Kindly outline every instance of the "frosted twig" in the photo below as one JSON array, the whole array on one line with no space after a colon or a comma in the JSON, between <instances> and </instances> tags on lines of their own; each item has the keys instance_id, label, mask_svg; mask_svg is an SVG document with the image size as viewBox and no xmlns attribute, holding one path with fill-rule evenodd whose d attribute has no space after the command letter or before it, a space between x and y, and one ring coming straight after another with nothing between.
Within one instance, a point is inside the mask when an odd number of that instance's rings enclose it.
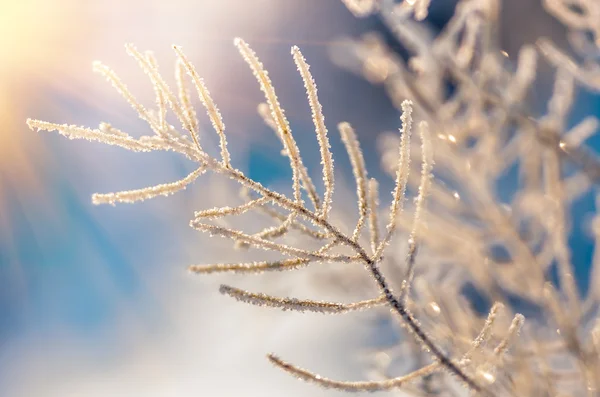
<instances>
[{"instance_id":1,"label":"frosted twig","mask_svg":"<svg viewBox=\"0 0 600 397\"><path fill-rule=\"evenodd\" d=\"M225 128L221 115L202 79L200 77L194 67L189 61L179 46L172 46L185 68L188 74L192 79L197 91L202 104L205 108L213 126L216 132L219 137L222 161L226 167L230 167L230 155L227 146L227 140L224 132Z\"/></svg>"},{"instance_id":2,"label":"frosted twig","mask_svg":"<svg viewBox=\"0 0 600 397\"><path fill-rule=\"evenodd\" d=\"M491 334L491 329L497 317L498 311L502 309L505 306L499 302L495 302L491 308L489 312L483 327L478 335L475 339L472 344L472 350L478 349L482 344L487 342Z\"/></svg>"},{"instance_id":3,"label":"frosted twig","mask_svg":"<svg viewBox=\"0 0 600 397\"><path fill-rule=\"evenodd\" d=\"M420 222L422 222L421 215L423 211L425 198L427 197L431 182L433 163L433 150L428 126L426 122L421 122L419 125L419 132L422 144L421 148L422 158L422 165L421 180L418 193L415 204L414 216L413 221L413 226L408 239L408 252L406 258L406 277L404 287L402 293L402 300L409 296L414 277L414 272L415 258L417 250L417 237L419 232Z\"/></svg>"},{"instance_id":4,"label":"frosted twig","mask_svg":"<svg viewBox=\"0 0 600 397\"><path fill-rule=\"evenodd\" d=\"M294 229L307 236L311 237L315 239L320 240L327 238L327 234L316 231L312 229L295 219L291 224L290 227ZM264 205L262 205L257 207L257 210L272 218L281 222L284 222L289 216L278 210ZM242 196L247 200L253 200L249 193L248 189L242 189Z\"/></svg>"},{"instance_id":5,"label":"frosted twig","mask_svg":"<svg viewBox=\"0 0 600 397\"><path fill-rule=\"evenodd\" d=\"M168 196L186 188L186 186L193 182L200 175L206 171L205 167L200 167L184 178L178 181L149 187L140 189L110 193L101 194L97 193L92 195L92 203L97 205L102 204L109 204L113 205L118 202L121 203L133 203L153 198L160 195L164 196Z\"/></svg>"},{"instance_id":6,"label":"frosted twig","mask_svg":"<svg viewBox=\"0 0 600 397\"><path fill-rule=\"evenodd\" d=\"M302 203L300 188L300 179L305 187L317 209L319 200L317 198L316 191L301 160L297 145L292 135L289 124L280 105L271 81L258 58L252 49L241 38L236 38L234 43L249 66L252 70L264 94L272 114L273 119L276 123L279 136L284 146L286 153L289 158L293 176L294 200L298 203Z\"/></svg>"},{"instance_id":7,"label":"frosted twig","mask_svg":"<svg viewBox=\"0 0 600 397\"><path fill-rule=\"evenodd\" d=\"M283 244L277 243L257 237L235 230L219 226L211 225L199 222L194 220L190 222L190 226L196 229L210 233L212 235L217 235L237 241L265 250L274 250L286 255L291 255L318 261L345 262L355 262L359 258L345 255L333 255L317 254L313 252L288 246Z\"/></svg>"},{"instance_id":8,"label":"frosted twig","mask_svg":"<svg viewBox=\"0 0 600 397\"><path fill-rule=\"evenodd\" d=\"M271 239L280 237L284 235L288 232L291 225L296 220L296 214L292 212L286 217L280 225L266 228L259 232L253 235L260 238Z\"/></svg>"},{"instance_id":9,"label":"frosted twig","mask_svg":"<svg viewBox=\"0 0 600 397\"><path fill-rule=\"evenodd\" d=\"M319 101L317 93L317 88L308 65L298 47L294 46L291 51L293 56L294 61L303 80L311 110L320 149L323 178L325 189L322 207L320 215L326 219L331 209L334 186L333 159L331 154L329 141L322 111L322 107Z\"/></svg>"},{"instance_id":10,"label":"frosted twig","mask_svg":"<svg viewBox=\"0 0 600 397\"><path fill-rule=\"evenodd\" d=\"M520 314L516 314L512 321L507 334L496 347L494 350L494 354L498 357L502 356L505 353L515 337L517 337L521 329L524 324L525 320L524 316Z\"/></svg>"},{"instance_id":11,"label":"frosted twig","mask_svg":"<svg viewBox=\"0 0 600 397\"><path fill-rule=\"evenodd\" d=\"M402 211L410 164L410 140L412 124L412 102L407 100L402 103L402 114L401 119L402 123L400 145L399 149L400 153L396 174L396 180L389 216L389 222L386 228L386 233L383 239L379 244L376 252L374 258L379 258L392 236L396 229L398 213Z\"/></svg>"},{"instance_id":12,"label":"frosted twig","mask_svg":"<svg viewBox=\"0 0 600 397\"><path fill-rule=\"evenodd\" d=\"M186 116L185 112L179 104L176 98L156 68L141 54L137 50L133 45L127 43L126 48L127 53L137 60L142 69L151 79L153 81L156 88L161 91L170 107L181 123L184 129L189 132L199 150L200 150L199 135L196 128Z\"/></svg>"},{"instance_id":13,"label":"frosted twig","mask_svg":"<svg viewBox=\"0 0 600 397\"><path fill-rule=\"evenodd\" d=\"M226 285L221 285L220 292L230 296L239 301L259 306L268 306L285 310L291 310L303 312L305 311L326 314L342 314L350 312L368 309L383 305L386 303L385 297L381 296L377 298L348 304L290 298L283 298L271 296L263 293L254 293Z\"/></svg>"},{"instance_id":14,"label":"frosted twig","mask_svg":"<svg viewBox=\"0 0 600 397\"><path fill-rule=\"evenodd\" d=\"M146 108L138 101L128 89L126 85L122 82L114 71L107 66L98 61L93 61L93 70L103 76L131 106L138 114L141 119L147 122L153 131L158 134L162 132L160 125L156 124L155 120L150 115Z\"/></svg>"},{"instance_id":15,"label":"frosted twig","mask_svg":"<svg viewBox=\"0 0 600 397\"><path fill-rule=\"evenodd\" d=\"M161 134L166 134L168 127L166 118L167 110L167 104L164 96L162 92L154 80L153 81L153 88L155 92L157 106L158 108L158 121L160 126L160 130ZM158 65L155 57L152 52L146 50L145 55L147 60L153 68L158 69Z\"/></svg>"},{"instance_id":16,"label":"frosted twig","mask_svg":"<svg viewBox=\"0 0 600 397\"><path fill-rule=\"evenodd\" d=\"M274 354L269 354L268 357L273 364L294 376L306 381L316 383L324 387L353 392L362 391L380 391L389 390L402 387L408 383L436 372L442 368L441 363L435 362L403 376L393 378L380 381L365 381L361 382L339 381L326 378L282 360ZM495 304L491 309L485 324L477 338L473 342L471 350L462 357L458 365L462 366L466 365L469 361L470 356L473 351L480 347L483 342L488 339L490 330L501 304ZM246 302L246 292L236 289L235 294L242 293ZM249 302L249 303L270 305L271 302L264 304L260 298L258 302ZM253 294L247 299L253 299L255 295L262 295L260 294ZM278 305L281 298L276 298L278 302L272 305ZM382 299L382 297L376 299Z\"/></svg>"},{"instance_id":17,"label":"frosted twig","mask_svg":"<svg viewBox=\"0 0 600 397\"><path fill-rule=\"evenodd\" d=\"M383 391L398 388L432 373L439 369L439 365L435 363L429 365L403 376L382 381L369 381L359 382L339 381L323 377L282 360L274 354L269 354L268 357L272 364L298 378L305 381L315 383L326 388L333 388L338 390L355 392L362 391Z\"/></svg>"},{"instance_id":18,"label":"frosted twig","mask_svg":"<svg viewBox=\"0 0 600 397\"><path fill-rule=\"evenodd\" d=\"M374 256L379 243L379 230L378 213L379 209L378 184L377 179L371 178L368 185L368 196L369 218L369 225L370 239L371 249Z\"/></svg>"},{"instance_id":19,"label":"frosted twig","mask_svg":"<svg viewBox=\"0 0 600 397\"><path fill-rule=\"evenodd\" d=\"M217 207L210 209L195 212L194 216L196 219L203 218L213 219L232 215L240 215L254 208L266 203L271 200L265 197L262 197L235 207Z\"/></svg>"},{"instance_id":20,"label":"frosted twig","mask_svg":"<svg viewBox=\"0 0 600 397\"><path fill-rule=\"evenodd\" d=\"M291 270L306 266L310 263L310 259L300 258L294 258L285 260L269 262L266 261L260 262L226 264L192 265L188 268L191 272L204 274L230 272L237 273L261 273L267 271L280 271Z\"/></svg>"},{"instance_id":21,"label":"frosted twig","mask_svg":"<svg viewBox=\"0 0 600 397\"><path fill-rule=\"evenodd\" d=\"M186 74L186 69L182 59L177 59L175 67L175 79L177 87L179 102L182 108L184 116L187 120L187 123L195 130L199 130L199 122L195 111L193 105L185 76Z\"/></svg>"},{"instance_id":22,"label":"frosted twig","mask_svg":"<svg viewBox=\"0 0 600 397\"><path fill-rule=\"evenodd\" d=\"M350 159L357 188L359 218L351 239L356 240L359 238L361 230L364 225L369 209L367 198L367 175L364 160L360 146L353 129L349 123L344 122L337 125Z\"/></svg>"},{"instance_id":23,"label":"frosted twig","mask_svg":"<svg viewBox=\"0 0 600 397\"><path fill-rule=\"evenodd\" d=\"M333 240L323 246L318 250L315 252L322 253L326 253L335 247L340 245L342 243L338 240L336 239L334 240Z\"/></svg>"},{"instance_id":24,"label":"frosted twig","mask_svg":"<svg viewBox=\"0 0 600 397\"><path fill-rule=\"evenodd\" d=\"M100 142L109 145L118 146L136 152L149 152L158 148L150 142L146 143L135 139L129 136L125 136L113 134L107 134L99 130L94 130L87 128L74 125L56 124L38 120L27 119L27 124L31 129L49 131L57 131L62 135L70 139L83 139Z\"/></svg>"}]
</instances>

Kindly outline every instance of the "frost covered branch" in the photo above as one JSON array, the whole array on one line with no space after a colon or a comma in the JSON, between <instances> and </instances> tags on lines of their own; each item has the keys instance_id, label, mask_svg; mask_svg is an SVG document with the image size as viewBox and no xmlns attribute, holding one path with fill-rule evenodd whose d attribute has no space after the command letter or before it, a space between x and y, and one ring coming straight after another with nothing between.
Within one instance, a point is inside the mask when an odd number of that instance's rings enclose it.
<instances>
[{"instance_id":1,"label":"frost covered branch","mask_svg":"<svg viewBox=\"0 0 600 397\"><path fill-rule=\"evenodd\" d=\"M309 64L297 46L291 48L292 59L303 82L319 150L322 190L313 182L269 74L255 52L240 38L234 42L265 96L258 113L280 141L292 172L288 195L255 181L237 168L229 150L224 120L203 79L179 46L174 46L176 89L168 87L151 52L142 53L129 44L126 48L153 84L156 109L148 110L109 67L96 62L93 69L109 81L147 124L151 134L136 138L104 122L96 129L32 120L26 122L34 130L55 131L71 139L85 139L138 152L171 151L195 162L194 170L182 180L139 189L93 195L94 204L131 203L179 192L210 171L238 184L244 201L196 211L189 226L204 233L230 240L235 247L271 251L265 260L191 265L191 273L241 273L245 275L331 264L329 289L360 290L368 282L377 286L379 293L334 302L279 296L222 285L219 292L244 303L292 311L340 314L386 306L399 327L399 343L373 353L369 380L353 382L328 379L269 354L268 359L279 368L300 379L331 388L348 391L401 390L412 395L431 395L463 386L465 391L487 396L595 395L600 387L600 292L600 255L594 255L589 296L583 297L575 278L569 245L570 205L600 181L600 162L585 141L595 133L599 123L592 115L570 128L568 124L577 86L599 91L600 8L594 0L544 0L546 10L569 29L575 56L543 37L522 47L514 62L503 53L494 35L500 13L497 0L460 0L452 18L439 35L427 34L419 21L426 20L431 2L427 0L343 0L355 15L378 15L410 56L403 60L374 34L348 43L343 54L333 54L338 63L385 87L400 114L399 132L382 137L382 165L394 180L391 197L378 192L387 181L370 179L357 135L349 122L336 123L349 159L356 188L356 216L336 217L334 160L326 121ZM555 67L554 86L543 115L529 114L526 104L538 80L537 67L543 60ZM218 156L206 152L197 114L189 91L194 89L218 140ZM232 219L252 212L264 214L273 224L257 231L229 226ZM508 175L516 174L513 189L501 197L498 186ZM592 229L596 242L600 241L600 228L595 218ZM394 370L393 361L408 362L400 373ZM169 111L176 117L178 126L169 124ZM421 145L410 139L415 128ZM532 313L526 324L521 308ZM353 278L355 271L370 277Z\"/></svg>"}]
</instances>

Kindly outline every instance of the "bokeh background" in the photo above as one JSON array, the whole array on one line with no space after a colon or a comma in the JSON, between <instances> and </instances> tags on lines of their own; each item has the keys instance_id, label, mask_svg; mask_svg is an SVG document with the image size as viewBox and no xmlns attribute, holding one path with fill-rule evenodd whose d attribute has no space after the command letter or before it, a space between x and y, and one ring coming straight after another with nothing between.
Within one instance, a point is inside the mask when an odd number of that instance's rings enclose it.
<instances>
[{"instance_id":1,"label":"bokeh background","mask_svg":"<svg viewBox=\"0 0 600 397\"><path fill-rule=\"evenodd\" d=\"M364 314L332 318L264 310L233 303L216 293L220 280L196 278L185 271L188 264L217 262L231 248L226 242L210 241L187 226L193 211L234 199L237 191L211 177L202 177L191 188L173 197L131 206L92 207L91 193L123 190L172 181L186 175L194 166L175 156L163 154L133 154L117 149L28 130L24 122L27 117L94 127L104 120L135 135L142 127L136 115L103 79L91 72L92 60L100 60L115 69L136 95L148 105L153 102L152 87L132 59L126 55L122 44L132 42L141 50L153 49L164 73L171 76L174 57L170 44L181 44L204 78L224 116L235 165L269 186L289 177L285 158L278 156L279 144L257 115L256 106L262 99L258 86L231 42L240 35L256 50L270 72L301 147L307 149L307 165L317 161L309 109L288 49L297 43L312 67L331 132L339 121L349 120L358 131L373 175L377 176L376 134L398 127L397 114L381 89L331 64L330 47L344 44L341 38L383 28L375 18L356 20L338 0L148 0L144 1L0 0L0 396L203 396L338 395L301 383L269 366L263 354L273 350L298 363L338 378L359 379L364 376L357 352L377 336ZM553 34L558 26L535 7L525 14L523 6L537 1L507 2L505 14L527 16L527 32L505 28L503 39L511 55L528 35ZM310 277L286 275L251 282L272 283L284 294L297 295L310 291ZM455 3L449 0L432 0L436 11L429 22L440 27ZM581 113L598 105L595 98L582 98ZM338 140L334 139L334 154L343 155ZM582 214L591 209L591 197L585 206L578 207ZM592 252L589 243L584 242L580 252ZM210 135L208 120L202 120L206 135Z\"/></svg>"}]
</instances>

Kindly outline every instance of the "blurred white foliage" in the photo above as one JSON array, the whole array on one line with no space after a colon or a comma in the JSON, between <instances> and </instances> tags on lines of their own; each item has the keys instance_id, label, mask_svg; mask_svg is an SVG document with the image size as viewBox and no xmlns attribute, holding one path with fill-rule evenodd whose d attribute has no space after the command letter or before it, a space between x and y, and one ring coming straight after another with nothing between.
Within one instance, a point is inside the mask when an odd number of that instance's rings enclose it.
<instances>
[{"instance_id":1,"label":"blurred white foliage","mask_svg":"<svg viewBox=\"0 0 600 397\"><path fill-rule=\"evenodd\" d=\"M422 263L415 281L413 308L433 338L451 351L458 338L469 342L480 325L477 312L465 298L463 287L473 286L480 296L468 295L469 301L504 303L503 322L528 305L530 314L519 342L502 362L503 371L483 363L475 376L496 395L596 395L600 380L599 352L594 329L598 328L598 262L594 258L587 297L582 295L574 278L568 239L572 225L568 215L573 203L599 181L599 161L584 142L597 132L597 119L592 115L585 116L573 128L568 128L577 82L584 89L598 90L595 80L599 43L597 39L598 3L594 1L544 1L547 11L567 26L574 55L569 55L547 38L524 44L513 64L498 44L499 1L467 0L458 3L455 14L439 35L428 34L405 12L398 12L405 2L380 1L378 11L398 40L411 54L405 62L376 35L366 35L361 42L348 41L351 53L334 48L334 59L340 64L385 87L397 107L408 97L414 101L416 114L426 120L438 139L434 142L436 165L424 223L427 230L420 236L429 256ZM554 88L543 116L528 112L529 94L536 83L540 53L555 69ZM374 371L385 379L394 376L407 350L394 345L385 365L375 364ZM395 133L381 137L382 163L394 177L397 158ZM441 392L450 388L442 376L420 387ZM519 171L515 187L501 186L511 168ZM405 212L400 223L408 234L411 220ZM557 269L558 284L551 282L551 269ZM420 179L412 177L408 183L416 190Z\"/></svg>"}]
</instances>

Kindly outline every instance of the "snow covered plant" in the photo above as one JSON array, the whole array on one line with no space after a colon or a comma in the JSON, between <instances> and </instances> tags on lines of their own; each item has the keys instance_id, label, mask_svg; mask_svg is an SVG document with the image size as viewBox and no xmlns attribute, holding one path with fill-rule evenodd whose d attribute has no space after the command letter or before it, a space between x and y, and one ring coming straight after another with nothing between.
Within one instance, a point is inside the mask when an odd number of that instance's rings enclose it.
<instances>
[{"instance_id":1,"label":"snow covered plant","mask_svg":"<svg viewBox=\"0 0 600 397\"><path fill-rule=\"evenodd\" d=\"M197 163L197 169L180 181L148 188L93 196L94 204L134 202L180 191L207 171L236 181L246 193L244 204L199 210L190 224L195 229L232 240L237 247L253 247L281 255L276 261L195 265L189 270L201 274L225 272L251 273L296 269L315 264L340 263L344 270L332 270L328 288L344 287L352 291L365 291L365 282L377 287L379 292L344 304L274 296L223 285L220 292L243 302L289 310L336 314L384 307L399 325L397 342L373 352L370 380L354 382L329 379L289 363L272 354L267 357L276 366L298 378L323 386L348 391L396 390L412 395L554 396L597 395L600 385L600 254L596 250L588 295L584 299L574 278L569 247L569 208L600 179L600 163L583 142L597 130L597 120L590 115L568 131L566 126L576 81L591 89L600 89L600 65L589 50L600 50L597 0L545 0L547 10L566 25L583 61L568 55L545 39L522 48L515 64L503 54L497 42L498 0L463 0L441 34L433 35L418 20L425 19L430 1L344 0L357 16L376 12L411 55L405 61L373 34L343 47L352 51L333 55L344 66L384 85L401 113L400 133L385 137L383 164L392 174L394 185L389 206L380 206L377 180L369 179L358 140L348 122L337 125L352 166L357 198L357 221L347 228L332 216L334 184L333 160L324 117L308 64L296 46L291 52L306 89L320 151L324 190L321 197L311 178L266 70L248 44L237 38L235 44L259 83L266 100L258 110L281 141L292 171L291 195L265 187L234 167L228 150L224 122L201 77L177 46L176 92L162 79L153 56L127 45L127 52L135 58L154 86L157 108L151 111L142 106L111 69L97 62L94 66L136 110L154 134L136 138L105 123L96 129L31 120L26 123L34 130L57 131L66 137L97 141L139 152L174 151ZM527 110L528 94L536 81L539 52L556 68L555 84L545 114L538 117ZM194 87L219 138L220 155L217 159L204 150L189 90ZM251 211L261 212L274 219L274 226L254 232L225 226L225 219ZM169 108L182 126L176 128L166 120ZM418 145L412 142L413 119L417 119ZM599 248L600 230L595 219L593 230ZM355 278L357 269L368 278Z\"/></svg>"},{"instance_id":2,"label":"snow covered plant","mask_svg":"<svg viewBox=\"0 0 600 397\"><path fill-rule=\"evenodd\" d=\"M256 55L242 39L236 39L235 44L253 72L265 95L268 112L263 112L266 122L273 127L282 143L292 170L292 198L274 191L249 178L232 165L221 115L202 80L179 47L174 47L177 57L177 94L173 93L158 72L156 62L150 53L142 54L129 44L126 51L136 59L154 85L158 110L152 112L143 107L111 69L99 63L93 65L136 110L155 134L137 139L104 123L97 130L70 125L62 125L36 120L26 121L32 129L58 132L71 139L81 138L113 145L140 152L167 150L179 153L198 163L197 169L180 181L136 190L94 195L93 202L110 204L135 202L180 191L206 171L218 173L237 182L255 196L240 206L214 208L197 212L189 225L198 230L231 239L238 244L279 252L284 258L278 261L190 266L190 271L198 273L233 272L258 272L274 270L292 270L318 262L338 262L364 265L380 289L381 295L368 300L348 304L281 298L245 291L228 286L221 286L221 292L243 301L294 310L339 313L387 304L400 316L414 337L431 356L434 362L409 374L389 381L345 382L329 380L292 365L271 354L268 358L276 365L296 376L326 386L349 390L375 390L392 388L445 369L472 390L487 393L473 374L477 364L471 358L488 338L495 308L478 337L474 338L472 347L459 356L451 357L432 339L407 307L407 298L414 274L419 218L429 186L433 162L430 132L426 122L420 122L418 128L422 150L422 169L408 256L406 278L399 294L393 293L378 265L395 233L404 202L410 161L412 109L410 100L403 102L402 125L395 185L386 230L380 235L378 215L377 182L368 179L360 147L352 127L347 123L339 123L339 131L351 161L357 188L359 218L352 234L344 234L330 219L334 186L333 161L327 132L315 84L306 61L297 47L292 48L293 59L305 84L320 149L324 188L324 195L320 197L304 165L289 125L267 73ZM196 113L191 105L185 73L189 76L220 140L220 158L211 157L202 149ZM242 214L251 210L261 210L276 219L277 225L261 231L250 233L212 224L209 220ZM321 246L318 250L307 250L277 241L292 229L320 242ZM507 336L497 349L499 358L505 353L509 339L515 336L523 322L523 317L517 314ZM189 137L167 122L167 107L172 110ZM369 238L363 238L367 229ZM305 204L305 195L310 204Z\"/></svg>"}]
</instances>

